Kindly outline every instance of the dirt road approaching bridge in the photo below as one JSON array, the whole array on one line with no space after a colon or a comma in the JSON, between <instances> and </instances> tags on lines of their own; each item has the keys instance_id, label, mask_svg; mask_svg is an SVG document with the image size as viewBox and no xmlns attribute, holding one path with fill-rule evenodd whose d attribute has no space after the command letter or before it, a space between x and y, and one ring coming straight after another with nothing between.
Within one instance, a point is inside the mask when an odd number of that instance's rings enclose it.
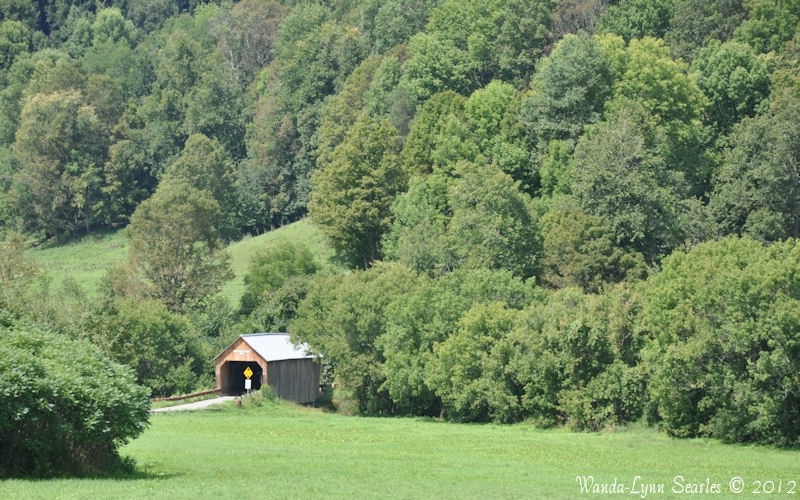
<instances>
[{"instance_id":1,"label":"dirt road approaching bridge","mask_svg":"<svg viewBox=\"0 0 800 500\"><path fill-rule=\"evenodd\" d=\"M151 413L160 413L174 411L193 411L207 408L211 406L235 399L235 396L224 396L195 402L160 408L150 410Z\"/></svg>"}]
</instances>

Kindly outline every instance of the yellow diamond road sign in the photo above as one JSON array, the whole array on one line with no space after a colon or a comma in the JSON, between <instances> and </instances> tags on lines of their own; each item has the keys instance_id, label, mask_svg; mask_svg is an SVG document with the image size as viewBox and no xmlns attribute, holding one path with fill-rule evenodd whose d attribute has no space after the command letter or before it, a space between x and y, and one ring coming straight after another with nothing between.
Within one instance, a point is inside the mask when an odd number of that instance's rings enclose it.
<instances>
[{"instance_id":1,"label":"yellow diamond road sign","mask_svg":"<svg viewBox=\"0 0 800 500\"><path fill-rule=\"evenodd\" d=\"M254 372L253 372L249 366L247 366L243 373L246 378L249 379L251 378Z\"/></svg>"}]
</instances>

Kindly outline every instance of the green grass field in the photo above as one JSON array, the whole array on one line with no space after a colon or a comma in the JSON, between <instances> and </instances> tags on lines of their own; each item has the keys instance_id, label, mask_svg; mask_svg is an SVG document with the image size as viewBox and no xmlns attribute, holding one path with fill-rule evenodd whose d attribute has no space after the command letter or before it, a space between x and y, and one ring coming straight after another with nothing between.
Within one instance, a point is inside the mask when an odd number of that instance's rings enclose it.
<instances>
[{"instance_id":1,"label":"green grass field","mask_svg":"<svg viewBox=\"0 0 800 500\"><path fill-rule=\"evenodd\" d=\"M31 248L27 253L51 279L52 288L58 290L67 278L74 279L89 296L94 295L101 280L109 268L125 263L128 253L128 240L123 231L88 236L63 245ZM334 252L325 242L321 231L308 220L305 219L267 233L254 237L248 237L231 244L228 248L235 277L223 287L222 294L236 306L244 290L244 277L253 256L258 252L279 241L303 242L309 247L321 265L330 262L334 256Z\"/></svg>"},{"instance_id":2,"label":"green grass field","mask_svg":"<svg viewBox=\"0 0 800 500\"><path fill-rule=\"evenodd\" d=\"M625 498L752 497L758 488L800 495L800 452L757 447L728 445L708 440L676 440L646 429L588 434L540 430L527 425L466 425L419 419L349 417L275 403L239 408L231 401L220 409L151 415L151 425L144 435L124 448L122 453L136 459L139 472L132 478L34 481L10 480L0 483L0 498L438 498L568 498L598 496L582 492L577 476L593 477L595 482L623 487ZM685 490L707 485L720 484L720 494L686 494ZM744 481L742 495L732 495L730 482L739 476ZM663 488L663 493L650 491L650 487Z\"/></svg>"},{"instance_id":3,"label":"green grass field","mask_svg":"<svg viewBox=\"0 0 800 500\"><path fill-rule=\"evenodd\" d=\"M87 294L92 295L96 292L99 283L109 268L124 263L128 254L128 240L123 231L91 235L59 246L46 246L29 249L26 253L51 280L51 286L55 289L59 289L67 278L73 279Z\"/></svg>"}]
</instances>

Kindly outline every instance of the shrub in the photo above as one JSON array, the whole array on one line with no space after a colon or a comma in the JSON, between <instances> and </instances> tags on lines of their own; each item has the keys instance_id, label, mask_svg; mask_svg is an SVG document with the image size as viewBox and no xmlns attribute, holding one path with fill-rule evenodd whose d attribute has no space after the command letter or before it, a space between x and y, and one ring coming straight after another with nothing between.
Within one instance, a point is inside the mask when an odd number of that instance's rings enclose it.
<instances>
[{"instance_id":1,"label":"shrub","mask_svg":"<svg viewBox=\"0 0 800 500\"><path fill-rule=\"evenodd\" d=\"M512 336L515 354L510 361L510 368L515 374L523 388L521 401L526 414L533 420L543 425L557 425L571 420L573 416L570 412L578 411L578 421L583 420L581 407L585 402L577 402L576 395L591 381L603 373L607 366L614 362L615 356L612 342L607 332L596 325L594 298L575 288L568 288L552 294L546 304L534 304L524 312ZM579 399L584 400L589 396L585 392Z\"/></svg>"},{"instance_id":2,"label":"shrub","mask_svg":"<svg viewBox=\"0 0 800 500\"><path fill-rule=\"evenodd\" d=\"M617 360L583 387L565 390L559 394L559 407L565 416L567 426L576 430L598 431L610 426L626 424L636 420L641 416L645 405L646 387L643 373L639 367L631 367Z\"/></svg>"},{"instance_id":3,"label":"shrub","mask_svg":"<svg viewBox=\"0 0 800 500\"><path fill-rule=\"evenodd\" d=\"M131 369L110 360L97 348L86 341L70 339L62 335L39 330L34 327L14 325L0 329L0 408L0 477L19 476L43 477L69 475L77 476L106 474L130 465L118 455L118 448L143 432L147 425L149 405L147 390L135 384Z\"/></svg>"},{"instance_id":4,"label":"shrub","mask_svg":"<svg viewBox=\"0 0 800 500\"><path fill-rule=\"evenodd\" d=\"M654 340L646 350L645 361L653 370L650 385L652 403L664 429L673 436L711 436L734 442L754 442L787 446L800 446L800 379L797 374L800 370L800 246L794 239L767 247L749 239L729 238L724 240L700 245L687 254L674 254L663 262L663 271L650 280L643 315L643 325L650 330Z\"/></svg>"},{"instance_id":5,"label":"shrub","mask_svg":"<svg viewBox=\"0 0 800 500\"><path fill-rule=\"evenodd\" d=\"M164 396L189 393L200 388L205 388L210 381L208 376L212 354L208 344L185 317L170 311L157 300L141 300L121 299L112 303L103 311L86 321L85 328L91 332L93 342L102 347L117 362L126 364L134 369L137 382L151 389L153 396Z\"/></svg>"}]
</instances>

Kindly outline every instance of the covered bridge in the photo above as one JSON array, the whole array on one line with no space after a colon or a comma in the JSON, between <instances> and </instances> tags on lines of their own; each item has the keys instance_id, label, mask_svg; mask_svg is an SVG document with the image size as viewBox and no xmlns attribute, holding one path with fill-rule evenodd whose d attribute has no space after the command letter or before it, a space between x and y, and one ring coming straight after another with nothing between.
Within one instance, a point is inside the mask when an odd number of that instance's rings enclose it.
<instances>
[{"instance_id":1,"label":"covered bridge","mask_svg":"<svg viewBox=\"0 0 800 500\"><path fill-rule=\"evenodd\" d=\"M225 395L237 395L245 392L246 384L249 375L251 390L258 390L265 384L271 386L277 395L283 399L299 403L313 403L319 397L320 365L310 353L307 344L293 345L288 334L270 334L250 334L242 335L215 358L216 387Z\"/></svg>"}]
</instances>

